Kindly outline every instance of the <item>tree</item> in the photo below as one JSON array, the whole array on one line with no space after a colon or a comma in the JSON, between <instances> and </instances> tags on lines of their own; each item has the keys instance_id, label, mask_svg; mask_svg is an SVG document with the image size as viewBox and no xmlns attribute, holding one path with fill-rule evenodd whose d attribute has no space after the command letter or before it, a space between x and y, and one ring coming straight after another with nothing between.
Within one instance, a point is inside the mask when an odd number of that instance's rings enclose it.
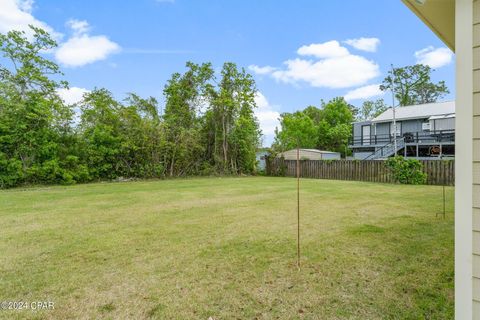
<instances>
[{"instance_id":1,"label":"tree","mask_svg":"<svg viewBox=\"0 0 480 320\"><path fill-rule=\"evenodd\" d=\"M347 103L343 98L335 98L327 103L322 101L322 108L310 106L303 110L292 113L283 113L280 118L280 130L276 130L276 135L273 147L280 151L291 149L299 146L303 148L315 148L340 152L344 155L348 141L352 134L351 127L351 122L353 121L352 106Z\"/></svg>"},{"instance_id":2,"label":"tree","mask_svg":"<svg viewBox=\"0 0 480 320\"><path fill-rule=\"evenodd\" d=\"M83 153L82 156L86 161L91 179L113 179L122 175L120 167L124 165L120 159L121 152L122 138L120 131L121 124L120 113L121 104L113 98L112 93L105 89L94 89L92 92L85 94L80 106L82 112L80 126L82 138Z\"/></svg>"},{"instance_id":3,"label":"tree","mask_svg":"<svg viewBox=\"0 0 480 320\"><path fill-rule=\"evenodd\" d=\"M388 107L385 103L383 99L377 99L379 100L372 101L370 100L364 101L361 107L358 112L357 117L357 121L363 121L372 119L376 117L388 109Z\"/></svg>"},{"instance_id":4,"label":"tree","mask_svg":"<svg viewBox=\"0 0 480 320\"><path fill-rule=\"evenodd\" d=\"M210 62L200 65L189 62L187 64L187 71L183 74L177 73L173 74L165 87L164 92L166 99L165 113L163 117L166 143L165 144L165 150L164 163L168 171L169 176L189 174L194 172L201 164L202 157L197 156L205 153L204 147L201 143L201 121L198 116L201 111L200 108L208 104L212 88L211 81L213 80L214 72Z\"/></svg>"},{"instance_id":5,"label":"tree","mask_svg":"<svg viewBox=\"0 0 480 320\"><path fill-rule=\"evenodd\" d=\"M389 71L387 76L380 87L381 91L385 91L394 89L395 97L399 102L400 106L414 105L435 102L450 92L443 81L436 83L431 82L431 74L433 70L429 66L420 64L415 65L398 68L394 68L393 71Z\"/></svg>"},{"instance_id":6,"label":"tree","mask_svg":"<svg viewBox=\"0 0 480 320\"><path fill-rule=\"evenodd\" d=\"M280 151L283 151L299 147L304 148L313 148L317 147L318 141L318 129L313 120L304 112L298 111L294 113L282 113L280 116L280 131L276 128L275 135L274 147Z\"/></svg>"},{"instance_id":7,"label":"tree","mask_svg":"<svg viewBox=\"0 0 480 320\"><path fill-rule=\"evenodd\" d=\"M323 103L322 110L322 118L319 124L317 148L322 149L340 152L344 154L350 138L352 134L351 125L353 121L352 107L341 97L339 98L335 98L327 103Z\"/></svg>"},{"instance_id":8,"label":"tree","mask_svg":"<svg viewBox=\"0 0 480 320\"><path fill-rule=\"evenodd\" d=\"M212 146L213 163L217 170L223 173L252 173L255 169L255 153L260 140L260 133L258 122L253 111L256 106L254 97L257 90L252 76L243 69L238 69L234 63L228 62L223 65L221 73L221 79L217 89L211 91L211 102L208 116L213 133L210 143Z\"/></svg>"},{"instance_id":9,"label":"tree","mask_svg":"<svg viewBox=\"0 0 480 320\"><path fill-rule=\"evenodd\" d=\"M67 161L66 155L61 153L62 136L71 132L72 109L64 105L56 93L56 89L66 87L67 82L51 79L62 75L56 64L41 56L41 52L47 51L56 47L55 41L43 30L30 26L33 32L33 38L30 42L27 38L25 32L11 31L6 34L0 34L0 50L5 60L0 67L0 187L13 185L21 183L36 183L71 182L71 174L62 168L62 162Z\"/></svg>"},{"instance_id":10,"label":"tree","mask_svg":"<svg viewBox=\"0 0 480 320\"><path fill-rule=\"evenodd\" d=\"M4 55L0 67L0 189L26 183L70 183L109 179L116 179L121 177L142 178L204 174L225 174L254 173L256 163L255 151L259 144L260 132L258 122L254 114L256 86L252 76L232 63L225 63L218 84L211 63L196 64L188 61L185 73L174 73L164 89L166 103L164 115L159 115L157 100L151 97L143 98L131 92L123 101L116 100L111 92L103 88L94 90L84 95L82 101L74 105L66 105L57 94L58 89L67 87L68 83L58 80L62 74L58 66L44 57L42 53L53 49L57 45L45 31L32 27L34 40L28 40L24 32L13 31L6 34L0 34L0 52ZM80 118L79 124L73 119Z\"/></svg>"},{"instance_id":11,"label":"tree","mask_svg":"<svg viewBox=\"0 0 480 320\"><path fill-rule=\"evenodd\" d=\"M160 177L165 174L165 168L162 162L162 150L165 141L163 127L158 112L158 104L155 98L151 97L144 99L131 92L125 100L125 105L119 109L120 119L120 128L119 133L122 138L121 151L120 149L121 161L125 164L121 167L123 170L122 175L130 177L143 177L147 178Z\"/></svg>"}]
</instances>

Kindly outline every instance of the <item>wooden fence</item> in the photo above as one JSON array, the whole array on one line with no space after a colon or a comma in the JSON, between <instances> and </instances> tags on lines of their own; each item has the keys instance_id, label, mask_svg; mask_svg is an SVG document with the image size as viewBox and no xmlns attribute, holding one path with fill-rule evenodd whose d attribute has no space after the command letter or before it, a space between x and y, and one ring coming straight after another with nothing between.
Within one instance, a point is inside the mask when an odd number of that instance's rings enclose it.
<instances>
[{"instance_id":1,"label":"wooden fence","mask_svg":"<svg viewBox=\"0 0 480 320\"><path fill-rule=\"evenodd\" d=\"M301 177L308 178L361 181L388 183L395 183L393 176L382 160L365 160L361 161L357 160L300 160L300 171ZM427 175L427 184L434 185L454 185L454 161L430 160L421 160L423 166L423 170ZM280 158L268 159L266 169L267 175L274 176L296 176L296 160L284 160Z\"/></svg>"}]
</instances>

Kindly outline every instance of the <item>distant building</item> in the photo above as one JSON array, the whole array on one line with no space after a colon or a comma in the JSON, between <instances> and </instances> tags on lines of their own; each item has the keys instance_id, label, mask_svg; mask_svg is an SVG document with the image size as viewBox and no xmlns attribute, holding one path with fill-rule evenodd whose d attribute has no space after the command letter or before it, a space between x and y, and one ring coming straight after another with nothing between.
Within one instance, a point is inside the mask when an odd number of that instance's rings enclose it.
<instances>
[{"instance_id":1,"label":"distant building","mask_svg":"<svg viewBox=\"0 0 480 320\"><path fill-rule=\"evenodd\" d=\"M391 107L375 118L370 120L353 123L353 139L348 143L355 159L366 160L384 159L395 155L395 154L418 159L432 159L453 158L455 154L455 101L450 102L432 103L419 105L395 107L396 131L393 125L393 111ZM397 149L395 151L395 141Z\"/></svg>"},{"instance_id":2,"label":"distant building","mask_svg":"<svg viewBox=\"0 0 480 320\"><path fill-rule=\"evenodd\" d=\"M300 160L340 160L341 158L340 153L336 152L327 151L314 149L299 149L299 156ZM297 149L293 149L283 152L284 153L279 153L277 157L281 157L283 156L285 160L297 160Z\"/></svg>"},{"instance_id":3,"label":"distant building","mask_svg":"<svg viewBox=\"0 0 480 320\"><path fill-rule=\"evenodd\" d=\"M266 169L266 158L269 154L268 150L264 149L260 149L256 151L256 156L257 168L256 166L257 171L262 171Z\"/></svg>"}]
</instances>

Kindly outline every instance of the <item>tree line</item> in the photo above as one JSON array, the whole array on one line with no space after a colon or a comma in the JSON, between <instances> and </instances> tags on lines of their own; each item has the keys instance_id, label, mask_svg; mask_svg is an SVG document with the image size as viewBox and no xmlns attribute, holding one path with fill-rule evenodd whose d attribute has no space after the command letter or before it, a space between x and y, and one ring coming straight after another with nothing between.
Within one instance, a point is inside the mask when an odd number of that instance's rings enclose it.
<instances>
[{"instance_id":1,"label":"tree line","mask_svg":"<svg viewBox=\"0 0 480 320\"><path fill-rule=\"evenodd\" d=\"M97 88L85 94L80 102L72 105L66 104L58 95L58 89L68 88L68 83L62 79L63 74L59 66L45 57L44 53L53 50L57 44L48 33L32 26L33 36L28 38L24 32L13 31L0 35L0 48L3 58L0 62L0 188L29 184L73 183L124 178L154 178L196 175L252 174L256 172L256 151L260 144L261 130L254 114L256 86L252 76L231 62L225 63L217 76L211 63L198 64L187 61L185 72L173 74L163 89L165 99L164 114L159 114L159 102L153 97L143 98L131 92L120 102L106 88ZM310 106L300 111L281 114L272 149L274 153L297 147L324 149L348 155L348 141L352 135L351 122L370 119L389 108L383 99L365 102L358 108L346 102L344 98L338 97L327 102L321 101L320 107ZM400 106L404 105L434 102L449 92L444 82L433 83L430 78L432 68L422 65L392 69L379 88L384 91L393 89Z\"/></svg>"},{"instance_id":2,"label":"tree line","mask_svg":"<svg viewBox=\"0 0 480 320\"><path fill-rule=\"evenodd\" d=\"M56 47L56 43L46 31L32 26L33 37L28 39L24 32L12 31L0 35L0 49L4 57L0 62L0 188L29 184L68 184L106 179L131 178L150 178L221 174L250 174L256 171L255 153L260 142L261 130L254 114L256 87L252 76L232 63L225 63L219 76L215 74L211 63L196 64L188 61L185 73L174 73L164 87L165 109L163 114L159 114L159 104L154 97L144 98L130 92L125 100L119 101L106 88L97 88L85 94L79 103L69 106L58 96L58 89L69 88L58 65L46 58L44 54Z\"/></svg>"}]
</instances>

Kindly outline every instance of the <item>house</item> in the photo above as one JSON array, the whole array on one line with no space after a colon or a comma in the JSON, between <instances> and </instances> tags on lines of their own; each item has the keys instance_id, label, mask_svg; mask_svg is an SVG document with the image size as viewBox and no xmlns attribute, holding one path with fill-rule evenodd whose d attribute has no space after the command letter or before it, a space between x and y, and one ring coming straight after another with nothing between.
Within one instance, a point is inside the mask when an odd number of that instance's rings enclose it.
<instances>
[{"instance_id":1,"label":"house","mask_svg":"<svg viewBox=\"0 0 480 320\"><path fill-rule=\"evenodd\" d=\"M256 170L259 171L264 171L266 168L266 158L269 154L268 150L261 148L263 149L258 149L256 152L256 164L257 162Z\"/></svg>"},{"instance_id":2,"label":"house","mask_svg":"<svg viewBox=\"0 0 480 320\"><path fill-rule=\"evenodd\" d=\"M299 159L302 160L341 160L341 154L337 152L326 151L314 149L299 149ZM279 154L277 157L284 157L285 160L297 160L297 149L292 149Z\"/></svg>"},{"instance_id":3,"label":"house","mask_svg":"<svg viewBox=\"0 0 480 320\"><path fill-rule=\"evenodd\" d=\"M455 132L456 140L455 175L456 179L455 194L455 319L460 320L480 319L480 0L402 0L404 4L436 34L456 55L456 109L455 116L456 128Z\"/></svg>"},{"instance_id":4,"label":"house","mask_svg":"<svg viewBox=\"0 0 480 320\"><path fill-rule=\"evenodd\" d=\"M368 160L384 159L395 154L419 159L446 159L455 157L455 101L432 103L412 106L396 107L395 112L396 134L394 132L394 115L392 107L375 118L367 121L353 122L353 136L349 145L355 159Z\"/></svg>"}]
</instances>

